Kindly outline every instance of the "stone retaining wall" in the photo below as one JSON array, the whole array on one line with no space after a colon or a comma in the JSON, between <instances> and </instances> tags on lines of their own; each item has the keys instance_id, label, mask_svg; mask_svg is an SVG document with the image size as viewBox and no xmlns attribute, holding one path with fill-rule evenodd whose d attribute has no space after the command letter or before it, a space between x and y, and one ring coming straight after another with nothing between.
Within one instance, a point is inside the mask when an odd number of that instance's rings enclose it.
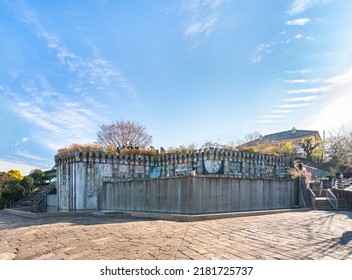
<instances>
[{"instance_id":1,"label":"stone retaining wall","mask_svg":"<svg viewBox=\"0 0 352 280\"><path fill-rule=\"evenodd\" d=\"M159 211L194 213L220 212L224 210L235 211L263 209L289 208L294 204L292 198L289 203L285 198L279 199L281 193L287 191L286 185L292 186L286 179L287 175L286 170L290 163L289 158L219 149L205 149L184 154L165 154L154 156L135 154L112 154L101 152L76 151L57 155L55 161L57 168L57 203L59 210L66 210L71 211L84 210L113 209L122 207ZM130 205L122 204L129 200L131 195L133 198ZM137 193L141 200L134 200ZM156 201L168 201L165 205ZM188 178L191 174L197 177ZM127 189L132 188L132 193ZM148 202L142 203L143 199ZM278 202L273 203L276 198Z\"/></svg>"},{"instance_id":2,"label":"stone retaining wall","mask_svg":"<svg viewBox=\"0 0 352 280\"><path fill-rule=\"evenodd\" d=\"M288 180L252 179L227 178L223 177L200 177L190 177L168 178L153 180L130 181L104 184L102 194L99 198L99 206L101 210L114 209L124 211L145 211L171 213L194 214L260 210L292 208L298 204L298 196L297 182Z\"/></svg>"}]
</instances>

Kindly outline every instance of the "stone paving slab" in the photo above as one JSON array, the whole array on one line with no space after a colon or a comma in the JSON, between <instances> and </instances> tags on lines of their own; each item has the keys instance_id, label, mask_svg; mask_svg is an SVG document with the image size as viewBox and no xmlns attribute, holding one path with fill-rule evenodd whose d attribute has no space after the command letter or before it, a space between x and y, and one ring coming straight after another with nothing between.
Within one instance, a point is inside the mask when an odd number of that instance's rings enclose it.
<instances>
[{"instance_id":1,"label":"stone paving slab","mask_svg":"<svg viewBox=\"0 0 352 280\"><path fill-rule=\"evenodd\" d=\"M256 216L235 217L187 222L182 222L114 215L105 216L81 215L57 216L32 218L13 215L0 210L0 259L41 260L71 260L75 259L108 260L173 260L204 260L220 260L224 259L239 260L272 260L281 259L288 260L335 259L339 260L348 259L352 260L352 212L306 211L298 211Z\"/></svg>"}]
</instances>

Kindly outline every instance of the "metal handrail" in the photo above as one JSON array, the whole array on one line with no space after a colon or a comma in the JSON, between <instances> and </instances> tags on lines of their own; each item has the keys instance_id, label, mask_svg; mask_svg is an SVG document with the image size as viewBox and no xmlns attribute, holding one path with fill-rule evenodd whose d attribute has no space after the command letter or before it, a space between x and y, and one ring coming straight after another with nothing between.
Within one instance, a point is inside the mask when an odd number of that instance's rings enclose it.
<instances>
[{"instance_id":1,"label":"metal handrail","mask_svg":"<svg viewBox=\"0 0 352 280\"><path fill-rule=\"evenodd\" d=\"M309 194L310 192L312 204L312 208L314 209L318 208L316 206L316 196L312 189L309 187L308 190Z\"/></svg>"},{"instance_id":2,"label":"metal handrail","mask_svg":"<svg viewBox=\"0 0 352 280\"><path fill-rule=\"evenodd\" d=\"M326 198L329 202L334 208L337 212L338 210L338 200L335 195L334 195L330 189L327 189L326 192Z\"/></svg>"}]
</instances>

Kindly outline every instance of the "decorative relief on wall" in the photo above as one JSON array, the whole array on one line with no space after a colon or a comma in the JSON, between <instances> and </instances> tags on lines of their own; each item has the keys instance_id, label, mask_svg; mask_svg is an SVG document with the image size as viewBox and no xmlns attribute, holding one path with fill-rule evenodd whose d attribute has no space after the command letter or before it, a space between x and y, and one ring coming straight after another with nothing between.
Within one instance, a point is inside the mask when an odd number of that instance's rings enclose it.
<instances>
[{"instance_id":1,"label":"decorative relief on wall","mask_svg":"<svg viewBox=\"0 0 352 280\"><path fill-rule=\"evenodd\" d=\"M197 168L197 175L202 175L223 174L227 176L234 176L250 178L273 178L284 179L288 178L287 172L285 172L291 161L284 157L280 157L268 155L256 155L251 153L214 149L209 149L195 150L190 153L172 154L165 154L154 157L142 155L127 155L107 154L96 152L86 152L76 151L73 153L60 154L55 157L55 162L58 167L58 184L65 194L72 185L75 180L74 176L81 176L85 180L84 184L88 195L95 196L102 177L104 182L110 178L117 178L113 181L129 180L152 179L163 177L170 177L182 175L189 175L191 171ZM69 174L71 170L75 170L75 164L81 162L85 163L83 170L78 170L72 175ZM81 172L85 172L85 174L78 175Z\"/></svg>"},{"instance_id":2,"label":"decorative relief on wall","mask_svg":"<svg viewBox=\"0 0 352 280\"><path fill-rule=\"evenodd\" d=\"M62 181L63 191L61 194L61 207L65 209L69 208L69 198L68 193L65 192L68 190L69 184L69 165L66 163L65 162L62 166L62 177L61 175Z\"/></svg>"},{"instance_id":3,"label":"decorative relief on wall","mask_svg":"<svg viewBox=\"0 0 352 280\"><path fill-rule=\"evenodd\" d=\"M94 196L95 189L94 182L94 165L91 163L87 165L87 195L90 197Z\"/></svg>"},{"instance_id":4,"label":"decorative relief on wall","mask_svg":"<svg viewBox=\"0 0 352 280\"><path fill-rule=\"evenodd\" d=\"M142 165L135 165L134 172L135 170L135 174L137 174L144 175L145 173L145 167Z\"/></svg>"},{"instance_id":5,"label":"decorative relief on wall","mask_svg":"<svg viewBox=\"0 0 352 280\"><path fill-rule=\"evenodd\" d=\"M240 162L229 162L229 169L230 173L236 176L240 176L241 174L241 167L242 167Z\"/></svg>"},{"instance_id":6,"label":"decorative relief on wall","mask_svg":"<svg viewBox=\"0 0 352 280\"><path fill-rule=\"evenodd\" d=\"M188 164L186 163L178 163L180 164L175 164L174 170L175 172L176 177L177 175L181 175L185 176L187 173L188 168Z\"/></svg>"},{"instance_id":7,"label":"decorative relief on wall","mask_svg":"<svg viewBox=\"0 0 352 280\"><path fill-rule=\"evenodd\" d=\"M102 176L111 177L112 175L112 168L111 164L102 164Z\"/></svg>"},{"instance_id":8,"label":"decorative relief on wall","mask_svg":"<svg viewBox=\"0 0 352 280\"><path fill-rule=\"evenodd\" d=\"M278 174L278 178L283 179L285 179L287 176L287 172L285 166L278 166L277 170Z\"/></svg>"},{"instance_id":9,"label":"decorative relief on wall","mask_svg":"<svg viewBox=\"0 0 352 280\"><path fill-rule=\"evenodd\" d=\"M68 177L67 174L67 168L68 164L64 163L62 166L62 185L64 185L65 186L67 182Z\"/></svg>"},{"instance_id":10,"label":"decorative relief on wall","mask_svg":"<svg viewBox=\"0 0 352 280\"><path fill-rule=\"evenodd\" d=\"M205 172L203 173L208 174L223 174L223 161L219 160L205 160L204 162Z\"/></svg>"},{"instance_id":11,"label":"decorative relief on wall","mask_svg":"<svg viewBox=\"0 0 352 280\"><path fill-rule=\"evenodd\" d=\"M120 175L125 174L125 175L129 173L130 169L129 165L127 164L119 164L117 167L117 173Z\"/></svg>"},{"instance_id":12,"label":"decorative relief on wall","mask_svg":"<svg viewBox=\"0 0 352 280\"><path fill-rule=\"evenodd\" d=\"M161 175L161 166L153 166L155 167L151 167L150 174L150 178L153 179L159 178Z\"/></svg>"}]
</instances>

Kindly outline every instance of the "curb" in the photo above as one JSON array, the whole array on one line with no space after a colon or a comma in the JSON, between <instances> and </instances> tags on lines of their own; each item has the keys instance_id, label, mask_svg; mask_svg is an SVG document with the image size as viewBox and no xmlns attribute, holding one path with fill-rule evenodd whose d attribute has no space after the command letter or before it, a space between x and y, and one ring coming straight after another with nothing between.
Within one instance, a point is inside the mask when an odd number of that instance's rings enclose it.
<instances>
[{"instance_id":1,"label":"curb","mask_svg":"<svg viewBox=\"0 0 352 280\"><path fill-rule=\"evenodd\" d=\"M230 218L244 217L255 216L276 214L292 212L304 212L312 210L311 208L300 208L296 209L290 209L268 210L251 211L243 212L217 213L201 214L177 214L167 213L145 212L136 212L128 211L123 213L127 214L132 217L141 218L146 218L163 220L167 220L179 222L192 222L210 220Z\"/></svg>"},{"instance_id":2,"label":"curb","mask_svg":"<svg viewBox=\"0 0 352 280\"><path fill-rule=\"evenodd\" d=\"M85 216L110 217L113 218L143 218L161 220L166 220L178 222L193 222L210 220L232 218L236 218L253 216L268 215L292 212L304 212L312 210L311 208L296 208L292 209L263 210L253 211L239 212L219 213L197 214L182 214L170 213L148 212L126 211L81 211L71 212L49 213L34 213L12 209L3 209L2 212L18 216L30 218L43 218L62 217Z\"/></svg>"}]
</instances>

